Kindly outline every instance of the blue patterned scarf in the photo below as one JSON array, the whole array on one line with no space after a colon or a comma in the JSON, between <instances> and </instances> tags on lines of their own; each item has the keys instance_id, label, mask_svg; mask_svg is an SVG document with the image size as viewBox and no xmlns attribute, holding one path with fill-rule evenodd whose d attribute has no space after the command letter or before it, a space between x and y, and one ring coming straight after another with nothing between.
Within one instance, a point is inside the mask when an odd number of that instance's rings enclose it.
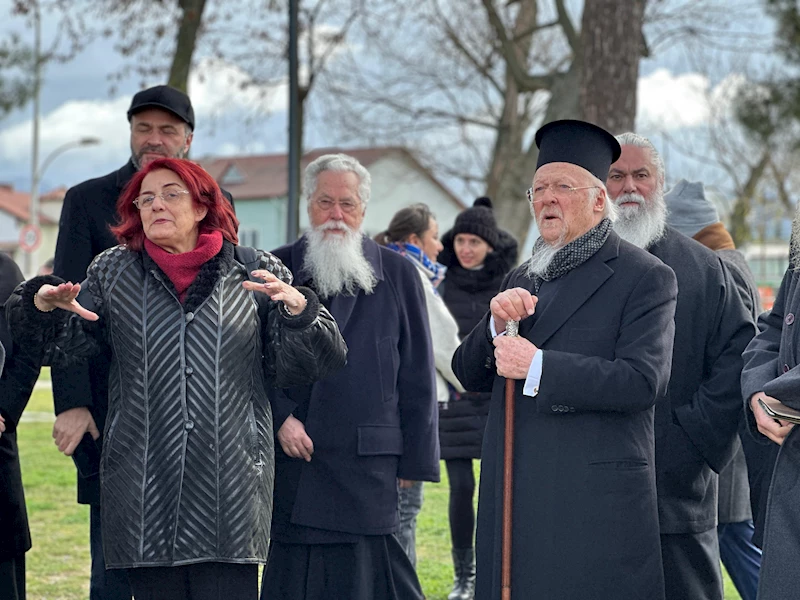
<instances>
[{"instance_id":1,"label":"blue patterned scarf","mask_svg":"<svg viewBox=\"0 0 800 600\"><path fill-rule=\"evenodd\" d=\"M440 264L430 260L418 246L408 243L399 243L389 242L387 247L395 251L422 268L428 277L435 290L444 278L447 268Z\"/></svg>"}]
</instances>

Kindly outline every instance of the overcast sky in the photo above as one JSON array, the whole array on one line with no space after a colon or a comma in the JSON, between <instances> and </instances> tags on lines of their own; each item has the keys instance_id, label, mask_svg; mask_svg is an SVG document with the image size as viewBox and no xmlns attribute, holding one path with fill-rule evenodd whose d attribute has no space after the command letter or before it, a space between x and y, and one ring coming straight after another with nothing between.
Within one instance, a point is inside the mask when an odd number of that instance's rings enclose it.
<instances>
[{"instance_id":1,"label":"overcast sky","mask_svg":"<svg viewBox=\"0 0 800 600\"><path fill-rule=\"evenodd\" d=\"M103 140L100 146L74 149L58 157L48 168L43 178L43 191L61 185L69 186L88 178L102 175L119 167L129 158L129 131L125 114L133 93L138 90L138 79L131 78L118 84L117 94L110 96L108 74L120 69L122 61L108 39L93 44L68 64L48 66L44 78L40 132L40 161L62 144L87 136L94 136ZM287 89L283 86L271 89L267 106L259 102L257 92L243 93L229 82L245 77L232 66L204 61L192 75L190 88L197 124L192 150L194 156L285 152ZM709 98L722 102L743 76L734 69L718 69L710 77L694 70L680 48L667 48L642 62L638 94L637 130L653 137L658 146L659 132L687 132L704 127L710 117ZM15 112L0 124L0 181L13 183L18 189L30 189L31 139L32 108ZM337 144L319 124L310 123L306 128L306 147ZM16 31L26 39L33 36L22 20L8 19L0 29ZM683 171L685 164L677 151L666 149L667 159ZM54 23L43 17L44 40L52 39ZM7 14L11 0L0 0L0 14ZM262 112L258 120L243 118L257 113L257 104Z\"/></svg>"}]
</instances>

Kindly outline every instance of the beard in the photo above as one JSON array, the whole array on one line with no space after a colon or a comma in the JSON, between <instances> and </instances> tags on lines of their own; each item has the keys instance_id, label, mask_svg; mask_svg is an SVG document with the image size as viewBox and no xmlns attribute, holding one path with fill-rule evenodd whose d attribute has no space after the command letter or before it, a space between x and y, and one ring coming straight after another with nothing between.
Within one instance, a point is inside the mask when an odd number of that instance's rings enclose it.
<instances>
[{"instance_id":1,"label":"beard","mask_svg":"<svg viewBox=\"0 0 800 600\"><path fill-rule=\"evenodd\" d=\"M800 204L798 204L792 224L791 238L790 243L790 260L794 265L794 270L796 271L800 270Z\"/></svg>"},{"instance_id":2,"label":"beard","mask_svg":"<svg viewBox=\"0 0 800 600\"><path fill-rule=\"evenodd\" d=\"M613 226L614 230L621 238L642 249L646 249L662 238L666 230L667 208L661 191L655 189L651 202L646 201L644 197L638 194L624 194L616 198L614 202L618 209L618 217ZM620 206L629 202L637 203L635 206Z\"/></svg>"},{"instance_id":3,"label":"beard","mask_svg":"<svg viewBox=\"0 0 800 600\"><path fill-rule=\"evenodd\" d=\"M157 154L166 158L173 158L182 159L186 157L186 152L182 147L173 157L166 153L163 146L145 146L140 149L138 153L131 148L131 159L137 171L143 167L142 160L143 156L148 153Z\"/></svg>"},{"instance_id":4,"label":"beard","mask_svg":"<svg viewBox=\"0 0 800 600\"><path fill-rule=\"evenodd\" d=\"M565 226L563 226L561 233L555 241L551 242L547 242L540 236L534 245L534 253L527 263L526 270L526 274L530 280L536 275L541 275L546 272L555 255L564 245L567 232ZM534 217L540 232L546 217L553 216L558 217L563 220L563 213L558 206L554 205L543 208L537 218L531 205L531 213Z\"/></svg>"},{"instance_id":5,"label":"beard","mask_svg":"<svg viewBox=\"0 0 800 600\"><path fill-rule=\"evenodd\" d=\"M354 230L341 222L329 221L306 232L307 244L304 269L312 278L317 292L323 297L329 297L340 294L354 296L361 290L368 294L374 290L377 280L371 266L365 257L363 251L360 231ZM343 234L326 234L326 231L343 231Z\"/></svg>"}]
</instances>

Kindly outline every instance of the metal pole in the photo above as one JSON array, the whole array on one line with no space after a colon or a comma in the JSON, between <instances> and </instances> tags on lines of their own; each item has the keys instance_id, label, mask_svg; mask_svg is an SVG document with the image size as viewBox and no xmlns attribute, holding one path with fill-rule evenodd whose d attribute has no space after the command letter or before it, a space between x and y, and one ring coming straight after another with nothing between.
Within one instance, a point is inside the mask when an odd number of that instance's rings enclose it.
<instances>
[{"instance_id":1,"label":"metal pole","mask_svg":"<svg viewBox=\"0 0 800 600\"><path fill-rule=\"evenodd\" d=\"M289 5L289 113L288 134L289 138L288 149L288 185L286 242L291 243L298 237L299 186L300 171L299 106L298 57L298 8L299 0L290 0Z\"/></svg>"},{"instance_id":2,"label":"metal pole","mask_svg":"<svg viewBox=\"0 0 800 600\"><path fill-rule=\"evenodd\" d=\"M39 6L38 1L33 4L34 43L33 90L33 121L32 130L31 197L29 223L39 230L39 184L40 174L38 166L39 156L39 132L40 110L41 64L41 34ZM26 256L26 276L34 276L38 266L37 262L38 248L28 252Z\"/></svg>"}]
</instances>

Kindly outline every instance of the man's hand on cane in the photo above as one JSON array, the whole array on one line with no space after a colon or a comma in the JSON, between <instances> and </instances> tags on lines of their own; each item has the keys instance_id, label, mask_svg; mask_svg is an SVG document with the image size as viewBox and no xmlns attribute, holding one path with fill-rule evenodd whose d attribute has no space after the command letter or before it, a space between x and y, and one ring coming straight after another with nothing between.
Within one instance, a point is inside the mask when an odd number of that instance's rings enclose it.
<instances>
[{"instance_id":1,"label":"man's hand on cane","mask_svg":"<svg viewBox=\"0 0 800 600\"><path fill-rule=\"evenodd\" d=\"M509 379L522 380L526 379L533 358L538 349L533 343L522 337L498 336L493 341L495 348L495 357L498 375ZM514 288L504 291L494 297L490 303L490 309L497 333L505 330L507 321L513 321L518 322L534 314L538 298L523 288Z\"/></svg>"}]
</instances>

